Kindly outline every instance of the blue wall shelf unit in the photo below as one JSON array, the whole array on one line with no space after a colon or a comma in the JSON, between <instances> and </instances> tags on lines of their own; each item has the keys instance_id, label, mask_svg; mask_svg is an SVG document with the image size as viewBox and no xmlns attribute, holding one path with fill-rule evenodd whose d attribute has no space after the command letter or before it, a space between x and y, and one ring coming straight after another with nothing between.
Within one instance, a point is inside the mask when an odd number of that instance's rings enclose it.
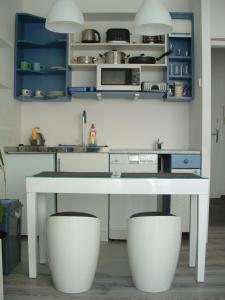
<instances>
[{"instance_id":1,"label":"blue wall shelf unit","mask_svg":"<svg viewBox=\"0 0 225 300\"><path fill-rule=\"evenodd\" d=\"M67 87L69 83L68 54L68 34L55 33L45 29L45 18L25 13L18 13L16 16L15 47L14 90L14 96L17 100L26 101L70 101L67 91ZM22 89L32 90L32 96L22 96ZM25 61L32 65L26 69L21 69L21 61ZM41 90L45 93L43 97L35 97L35 90ZM40 71L35 69L33 64L38 61L42 66ZM57 95L56 91L61 91Z\"/></svg>"},{"instance_id":2,"label":"blue wall shelf unit","mask_svg":"<svg viewBox=\"0 0 225 300\"><path fill-rule=\"evenodd\" d=\"M190 22L190 26L189 31L179 32L174 31L167 36L167 49L173 51L168 57L168 62L166 74L167 82L169 87L166 99L168 101L191 101L194 97L194 33L194 22L192 13L171 13L172 19L178 20L186 20ZM181 96L176 94L176 85L181 84L183 92Z\"/></svg>"}]
</instances>

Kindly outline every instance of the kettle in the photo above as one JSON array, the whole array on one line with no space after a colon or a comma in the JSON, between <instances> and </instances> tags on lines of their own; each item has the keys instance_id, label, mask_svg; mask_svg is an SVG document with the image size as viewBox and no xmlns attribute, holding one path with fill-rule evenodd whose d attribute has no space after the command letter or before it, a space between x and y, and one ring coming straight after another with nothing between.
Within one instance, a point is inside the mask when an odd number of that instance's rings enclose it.
<instances>
[{"instance_id":1,"label":"kettle","mask_svg":"<svg viewBox=\"0 0 225 300\"><path fill-rule=\"evenodd\" d=\"M82 32L82 43L99 43L101 41L101 37L99 32L97 30L93 29L87 29L83 31Z\"/></svg>"}]
</instances>

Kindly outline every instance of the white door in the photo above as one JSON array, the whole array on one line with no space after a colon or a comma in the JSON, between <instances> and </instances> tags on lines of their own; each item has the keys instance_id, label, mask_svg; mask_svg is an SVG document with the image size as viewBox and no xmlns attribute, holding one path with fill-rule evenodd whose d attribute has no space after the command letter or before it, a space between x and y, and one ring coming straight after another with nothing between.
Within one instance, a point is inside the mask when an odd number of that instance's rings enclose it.
<instances>
[{"instance_id":1,"label":"white door","mask_svg":"<svg viewBox=\"0 0 225 300\"><path fill-rule=\"evenodd\" d=\"M224 92L225 78L225 49L212 49L212 91L211 124L212 141L211 146L211 183L210 190L211 188L210 197L213 198L219 198L221 195L225 195L225 96Z\"/></svg>"}]
</instances>

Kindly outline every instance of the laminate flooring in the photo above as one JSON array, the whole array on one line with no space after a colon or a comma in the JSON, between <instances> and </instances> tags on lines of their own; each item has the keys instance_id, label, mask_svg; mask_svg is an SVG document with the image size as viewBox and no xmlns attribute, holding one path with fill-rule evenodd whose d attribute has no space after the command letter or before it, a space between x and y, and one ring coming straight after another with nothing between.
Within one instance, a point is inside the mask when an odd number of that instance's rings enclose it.
<instances>
[{"instance_id":1,"label":"laminate flooring","mask_svg":"<svg viewBox=\"0 0 225 300\"><path fill-rule=\"evenodd\" d=\"M161 293L145 293L138 290L133 286L129 268L126 246L125 241L111 241L108 243L102 243L101 248L99 262L93 286L89 291L79 294L64 294L56 290L53 286L49 272L48 266L42 265L39 266L39 274L38 279L28 279L28 273L27 250L27 239L23 238L22 249L22 262L13 270L12 274L4 277L4 290L5 296L4 300L50 300L87 299L95 300L99 299L112 300L116 299L125 300L127 299L136 300L154 299L159 300L212 300L210 299L219 300L225 299L225 226L218 227L210 227L207 249L206 270L206 277L204 283L197 283L195 268L188 268L188 240L184 238L182 241L182 246L177 271L172 286L168 291Z\"/></svg>"}]
</instances>

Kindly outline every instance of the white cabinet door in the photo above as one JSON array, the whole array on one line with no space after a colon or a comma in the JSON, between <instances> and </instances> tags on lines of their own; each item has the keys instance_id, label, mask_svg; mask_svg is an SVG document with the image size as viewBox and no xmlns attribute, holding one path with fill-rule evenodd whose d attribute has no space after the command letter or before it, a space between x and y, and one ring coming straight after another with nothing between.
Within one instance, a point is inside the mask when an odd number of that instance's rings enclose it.
<instances>
[{"instance_id":1,"label":"white cabinet door","mask_svg":"<svg viewBox=\"0 0 225 300\"><path fill-rule=\"evenodd\" d=\"M22 212L22 226L21 231L22 235L27 235L27 212L26 191L25 180L26 176L30 176L43 171L55 171L55 154L5 154L6 178L6 198L13 199L19 199L23 205ZM52 214L55 210L54 199L54 195L47 195L48 214Z\"/></svg>"},{"instance_id":2,"label":"white cabinet door","mask_svg":"<svg viewBox=\"0 0 225 300\"><path fill-rule=\"evenodd\" d=\"M171 213L181 217L181 222L182 232L189 232L190 216L190 196L188 195L171 195ZM171 173L193 173L197 175L200 175L200 169L172 169Z\"/></svg>"},{"instance_id":3,"label":"white cabinet door","mask_svg":"<svg viewBox=\"0 0 225 300\"><path fill-rule=\"evenodd\" d=\"M83 195L67 194L58 194L58 212L67 211L72 211L85 212L90 213L96 215L100 219L101 223L101 240L108 241L108 195L89 195L81 194ZM83 172L108 172L109 168L108 159L108 153L61 153L57 155L58 165L60 165L60 171ZM87 188L88 191L88 185Z\"/></svg>"}]
</instances>

